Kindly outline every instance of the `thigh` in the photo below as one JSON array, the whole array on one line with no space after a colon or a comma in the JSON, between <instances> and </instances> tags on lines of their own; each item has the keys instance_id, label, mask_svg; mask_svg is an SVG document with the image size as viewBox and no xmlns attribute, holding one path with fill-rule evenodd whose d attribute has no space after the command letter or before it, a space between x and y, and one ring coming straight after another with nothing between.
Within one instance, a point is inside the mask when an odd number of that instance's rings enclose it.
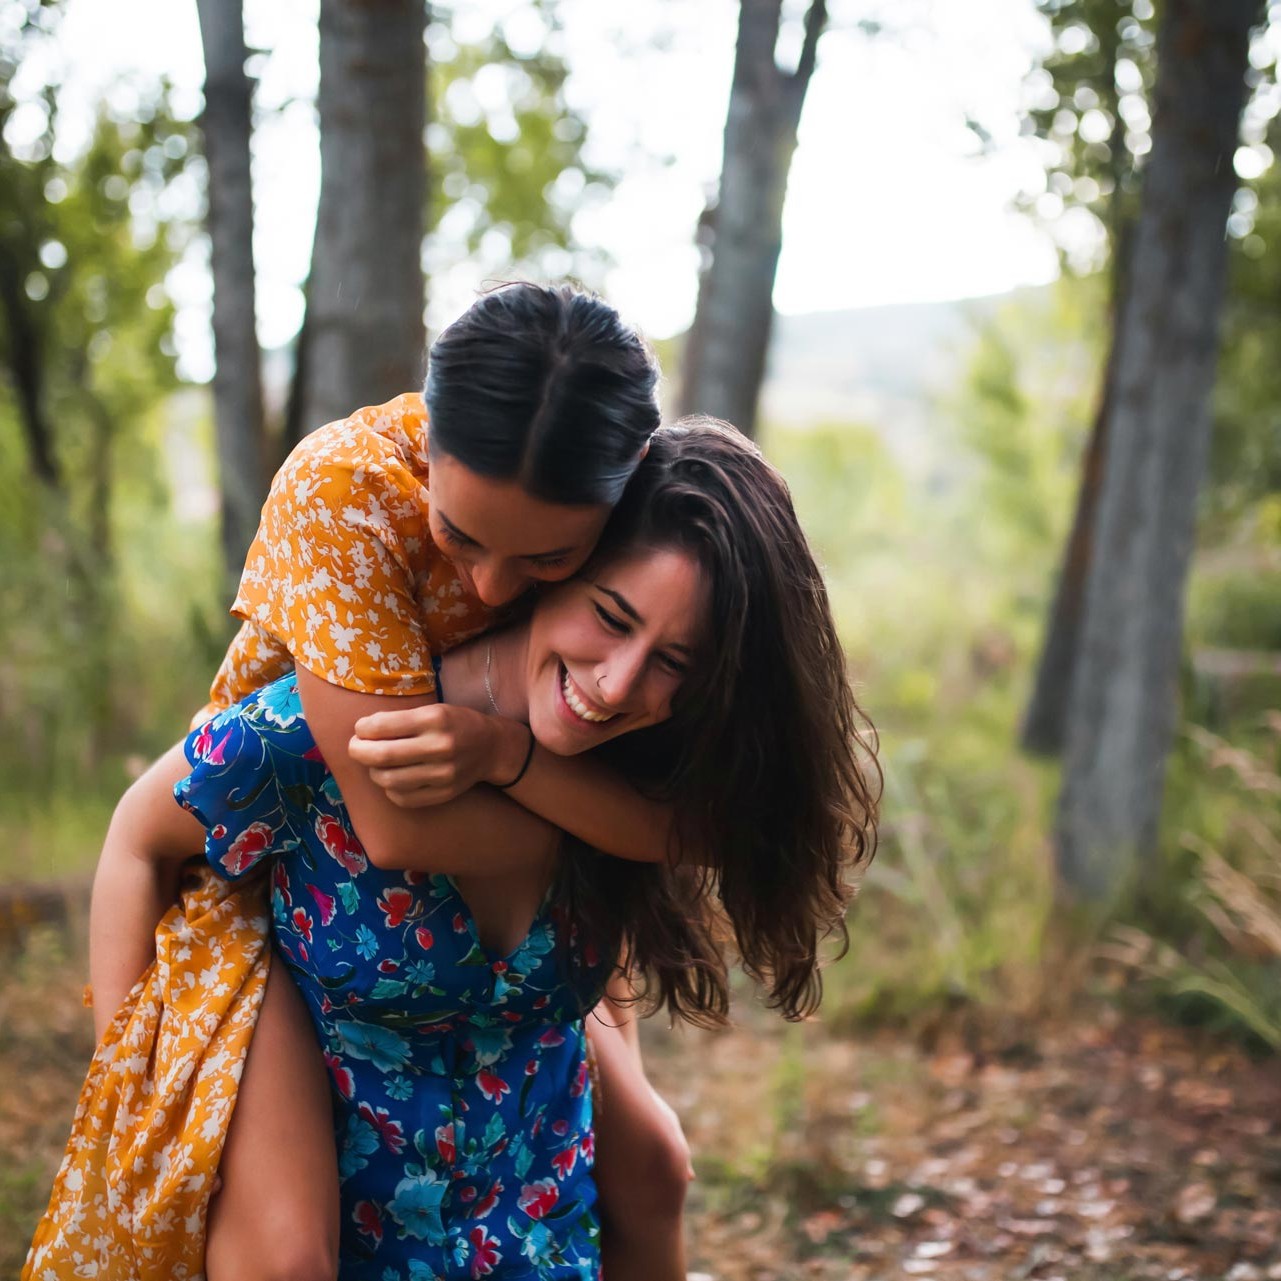
<instances>
[{"instance_id":1,"label":"thigh","mask_svg":"<svg viewBox=\"0 0 1281 1281\"><path fill-rule=\"evenodd\" d=\"M336 1276L339 1229L338 1178L328 1076L304 1002L278 955L273 957L268 984L243 1073L219 1171L223 1186L210 1205L205 1266L210 1281L235 1281L254 1276Z\"/></svg>"}]
</instances>

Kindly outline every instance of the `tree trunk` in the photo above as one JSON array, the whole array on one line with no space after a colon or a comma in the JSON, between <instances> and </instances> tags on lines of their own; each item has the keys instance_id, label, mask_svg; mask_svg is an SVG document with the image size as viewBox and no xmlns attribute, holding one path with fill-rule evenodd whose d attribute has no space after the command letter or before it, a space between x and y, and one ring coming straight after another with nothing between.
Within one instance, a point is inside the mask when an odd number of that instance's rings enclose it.
<instances>
[{"instance_id":1,"label":"tree trunk","mask_svg":"<svg viewBox=\"0 0 1281 1281\"><path fill-rule=\"evenodd\" d=\"M1019 738L1024 749L1039 756L1059 756L1064 746L1073 673L1079 648L1087 576L1091 560L1095 522L1102 481L1106 429L1111 407L1120 344L1113 342L1106 361L1101 390L1086 449L1074 518L1048 621L1034 686ZM1134 165L1125 141L1126 129L1115 78L1120 49L1119 20L1124 16L1119 5L1093 28L1101 43L1104 68L1099 80L1103 107L1111 114L1113 126L1109 141L1109 165L1112 189L1107 208L1107 227L1111 259L1108 317L1110 333L1119 333L1118 316L1126 294L1127 265L1132 234L1125 197L1125 178Z\"/></svg>"},{"instance_id":2,"label":"tree trunk","mask_svg":"<svg viewBox=\"0 0 1281 1281\"><path fill-rule=\"evenodd\" d=\"M255 324L255 286L252 243L253 219L250 165L251 86L244 69L246 54L240 0L197 0L206 68L205 101L202 123L208 172L208 222L214 290L213 321L216 363L213 387L221 504L222 547L225 572L232 585L239 578L268 487L260 354Z\"/></svg>"},{"instance_id":3,"label":"tree trunk","mask_svg":"<svg viewBox=\"0 0 1281 1281\"><path fill-rule=\"evenodd\" d=\"M312 430L359 407L420 387L424 372L424 279L421 262L426 203L426 6L419 0L322 0L320 11L320 119L322 178L308 297L306 358L301 417L304 430Z\"/></svg>"},{"instance_id":4,"label":"tree trunk","mask_svg":"<svg viewBox=\"0 0 1281 1281\"><path fill-rule=\"evenodd\" d=\"M699 227L707 258L700 284L696 315L686 346L679 412L704 413L728 420L750 436L755 435L757 407L773 320L772 295L782 240L781 224L787 181L805 95L814 70L818 42L827 21L826 0L812 0L805 18L805 34L801 56L795 72L782 71L775 60L782 0L741 0L739 31L726 126L719 194Z\"/></svg>"},{"instance_id":5,"label":"tree trunk","mask_svg":"<svg viewBox=\"0 0 1281 1281\"><path fill-rule=\"evenodd\" d=\"M55 449L52 425L44 409L43 385L44 369L40 335L28 308L22 288L23 270L0 243L0 309L8 335L8 363L23 432L27 442L33 472L41 482L54 490L62 489L63 480Z\"/></svg>"},{"instance_id":6,"label":"tree trunk","mask_svg":"<svg viewBox=\"0 0 1281 1281\"><path fill-rule=\"evenodd\" d=\"M1207 455L1219 319L1226 265L1224 229L1235 185L1233 159L1244 97L1249 28L1262 16L1261 0L1167 0L1159 36L1153 136L1130 264L1130 281L1114 339L1119 348L1106 432L1095 550L1087 577L1085 624L1073 679L1063 790L1058 815L1058 866L1066 888L1085 898L1102 899L1114 894L1155 847L1166 759L1175 721L1183 591L1193 543L1197 497Z\"/></svg>"},{"instance_id":7,"label":"tree trunk","mask_svg":"<svg viewBox=\"0 0 1281 1281\"><path fill-rule=\"evenodd\" d=\"M1110 329L1114 337L1106 361L1101 392L1085 453L1076 509L1052 606L1032 694L1021 733L1023 749L1042 756L1059 756L1065 743L1073 673L1080 645L1087 578L1091 564L1099 496L1102 488L1107 427L1112 411L1120 350L1120 311L1127 287L1127 268L1131 229L1119 224L1114 227L1111 292L1109 311Z\"/></svg>"}]
</instances>

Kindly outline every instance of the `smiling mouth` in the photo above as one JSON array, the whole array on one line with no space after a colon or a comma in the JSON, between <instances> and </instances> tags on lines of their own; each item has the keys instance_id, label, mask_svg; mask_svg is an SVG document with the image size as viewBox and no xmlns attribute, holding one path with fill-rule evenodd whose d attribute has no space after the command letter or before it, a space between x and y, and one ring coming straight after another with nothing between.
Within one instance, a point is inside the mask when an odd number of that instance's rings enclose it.
<instances>
[{"instance_id":1,"label":"smiling mouth","mask_svg":"<svg viewBox=\"0 0 1281 1281\"><path fill-rule=\"evenodd\" d=\"M562 662L561 667L562 676L561 689L566 704L575 717L584 722L595 725L605 724L616 718L617 713L606 713L595 710L580 697L571 676Z\"/></svg>"}]
</instances>

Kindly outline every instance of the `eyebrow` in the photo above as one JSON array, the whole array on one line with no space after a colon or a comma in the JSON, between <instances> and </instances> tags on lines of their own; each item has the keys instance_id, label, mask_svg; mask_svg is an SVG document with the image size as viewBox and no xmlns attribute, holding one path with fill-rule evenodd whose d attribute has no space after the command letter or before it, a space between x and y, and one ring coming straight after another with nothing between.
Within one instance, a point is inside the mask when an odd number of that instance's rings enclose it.
<instances>
[{"instance_id":1,"label":"eyebrow","mask_svg":"<svg viewBox=\"0 0 1281 1281\"><path fill-rule=\"evenodd\" d=\"M517 558L529 560L551 559L569 554L577 549L575 543L551 550L537 553L523 553ZM444 513L437 511L438 516L443 524L458 538L480 548L481 544L451 521Z\"/></svg>"},{"instance_id":2,"label":"eyebrow","mask_svg":"<svg viewBox=\"0 0 1281 1281\"><path fill-rule=\"evenodd\" d=\"M609 597L618 607L622 611L638 624L644 624L644 619L631 603L619 592L598 582L593 585L603 594ZM693 650L690 646L679 642L674 642L664 647L673 650L679 650L688 656L692 656Z\"/></svg>"}]
</instances>

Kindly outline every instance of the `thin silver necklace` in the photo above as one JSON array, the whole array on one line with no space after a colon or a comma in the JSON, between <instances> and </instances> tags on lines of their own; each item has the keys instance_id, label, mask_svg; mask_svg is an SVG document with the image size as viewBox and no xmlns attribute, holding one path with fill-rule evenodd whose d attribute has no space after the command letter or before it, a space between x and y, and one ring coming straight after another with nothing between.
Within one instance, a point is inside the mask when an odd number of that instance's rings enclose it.
<instances>
[{"instance_id":1,"label":"thin silver necklace","mask_svg":"<svg viewBox=\"0 0 1281 1281\"><path fill-rule=\"evenodd\" d=\"M502 716L495 698L491 681L492 657L492 639L487 641L487 645L484 672L484 685L490 705L496 715Z\"/></svg>"}]
</instances>

